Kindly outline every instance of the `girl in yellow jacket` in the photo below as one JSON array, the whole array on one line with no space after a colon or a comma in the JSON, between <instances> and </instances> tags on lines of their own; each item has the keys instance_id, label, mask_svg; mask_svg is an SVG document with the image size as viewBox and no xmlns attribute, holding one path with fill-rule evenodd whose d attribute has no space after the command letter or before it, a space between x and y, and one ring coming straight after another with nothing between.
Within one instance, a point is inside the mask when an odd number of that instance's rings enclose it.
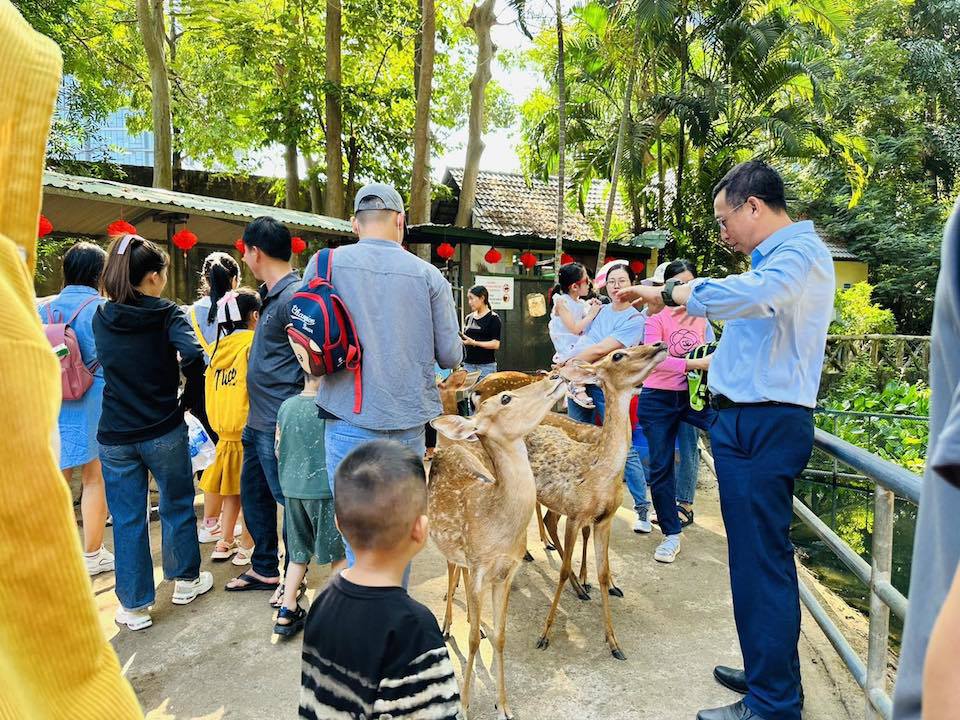
<instances>
[{"instance_id":1,"label":"girl in yellow jacket","mask_svg":"<svg viewBox=\"0 0 960 720\"><path fill-rule=\"evenodd\" d=\"M234 565L249 564L254 542L245 527L239 539L235 537L235 526L240 513L240 481L243 456L241 433L247 419L249 404L247 389L248 359L261 304L259 293L249 288L240 288L228 293L218 301L217 316L217 341L213 348L205 379L206 411L211 427L219 435L214 462L203 472L200 487L204 492L222 495L222 537L217 543L211 557L212 561L224 561L231 558Z\"/></svg>"}]
</instances>

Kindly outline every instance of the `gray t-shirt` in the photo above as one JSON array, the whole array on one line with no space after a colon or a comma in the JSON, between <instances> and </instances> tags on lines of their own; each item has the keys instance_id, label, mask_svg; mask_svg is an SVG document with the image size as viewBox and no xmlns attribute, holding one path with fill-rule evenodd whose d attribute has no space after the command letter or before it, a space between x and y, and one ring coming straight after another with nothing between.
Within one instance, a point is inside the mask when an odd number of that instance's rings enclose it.
<instances>
[{"instance_id":1,"label":"gray t-shirt","mask_svg":"<svg viewBox=\"0 0 960 720\"><path fill-rule=\"evenodd\" d=\"M420 426L442 413L434 372L435 361L442 368L453 368L463 360L463 346L458 334L459 326L451 287L438 269L391 241L365 238L355 244L338 248L333 253L332 284L351 313L362 349L361 373L363 398L361 412L354 413L354 373L344 371L325 376L321 382L316 403L325 414L356 426L375 431L402 430ZM304 280L316 276L316 259L311 257L304 274Z\"/></svg>"},{"instance_id":2,"label":"gray t-shirt","mask_svg":"<svg viewBox=\"0 0 960 720\"><path fill-rule=\"evenodd\" d=\"M945 232L941 258L942 262L936 293L931 343L930 378L931 391L929 445L916 530L909 597L910 602L900 659L894 699L894 717L898 720L920 720L924 660L931 632L960 563L960 489L960 197Z\"/></svg>"},{"instance_id":3,"label":"gray t-shirt","mask_svg":"<svg viewBox=\"0 0 960 720\"><path fill-rule=\"evenodd\" d=\"M290 323L289 302L301 285L299 275L293 270L267 291L265 284L260 290L263 303L250 352L247 379L249 398L249 413L246 425L255 430L273 433L275 429L277 413L284 400L300 393L303 388L303 372L288 342L285 327Z\"/></svg>"}]
</instances>

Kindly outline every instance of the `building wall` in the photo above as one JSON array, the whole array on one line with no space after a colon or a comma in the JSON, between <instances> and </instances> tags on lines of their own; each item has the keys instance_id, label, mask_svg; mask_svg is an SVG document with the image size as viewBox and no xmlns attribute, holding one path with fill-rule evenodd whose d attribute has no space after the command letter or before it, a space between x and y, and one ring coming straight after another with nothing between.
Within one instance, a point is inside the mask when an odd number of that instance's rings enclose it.
<instances>
[{"instance_id":1,"label":"building wall","mask_svg":"<svg viewBox=\"0 0 960 720\"><path fill-rule=\"evenodd\" d=\"M846 289L859 282L866 282L868 278L868 264L856 261L834 261L834 265L837 289Z\"/></svg>"}]
</instances>

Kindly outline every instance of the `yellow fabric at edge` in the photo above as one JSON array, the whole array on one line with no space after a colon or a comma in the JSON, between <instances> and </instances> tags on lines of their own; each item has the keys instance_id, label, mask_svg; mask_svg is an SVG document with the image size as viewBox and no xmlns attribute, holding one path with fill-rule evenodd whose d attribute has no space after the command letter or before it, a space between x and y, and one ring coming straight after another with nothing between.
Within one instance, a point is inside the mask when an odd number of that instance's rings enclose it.
<instances>
[{"instance_id":1,"label":"yellow fabric at edge","mask_svg":"<svg viewBox=\"0 0 960 720\"><path fill-rule=\"evenodd\" d=\"M61 72L60 52L54 43L33 31L8 0L0 0L0 112L0 383L0 404L8 417L0 437L0 566L5 574L0 587L0 720L57 719L87 720L143 718L131 685L121 677L118 659L100 629L89 578L86 574L69 492L60 472L50 442L56 427L60 398L59 366L45 338L35 311L32 281L44 152Z\"/></svg>"}]
</instances>

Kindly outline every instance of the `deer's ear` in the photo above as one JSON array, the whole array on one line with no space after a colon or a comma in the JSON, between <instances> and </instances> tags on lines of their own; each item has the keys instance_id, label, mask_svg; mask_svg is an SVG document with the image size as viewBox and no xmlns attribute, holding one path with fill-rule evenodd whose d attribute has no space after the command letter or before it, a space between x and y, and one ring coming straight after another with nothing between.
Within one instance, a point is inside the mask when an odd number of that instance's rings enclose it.
<instances>
[{"instance_id":1,"label":"deer's ear","mask_svg":"<svg viewBox=\"0 0 960 720\"><path fill-rule=\"evenodd\" d=\"M442 415L430 421L432 427L447 438L454 440L478 441L479 439L476 433L476 425L474 421L470 419L455 415Z\"/></svg>"},{"instance_id":2,"label":"deer's ear","mask_svg":"<svg viewBox=\"0 0 960 720\"><path fill-rule=\"evenodd\" d=\"M563 378L571 382L582 384L594 384L598 382L595 366L582 360L573 360L560 368L559 373Z\"/></svg>"},{"instance_id":3,"label":"deer's ear","mask_svg":"<svg viewBox=\"0 0 960 720\"><path fill-rule=\"evenodd\" d=\"M480 371L474 371L466 374L462 384L462 390L467 391L472 390L477 383L480 375Z\"/></svg>"}]
</instances>

